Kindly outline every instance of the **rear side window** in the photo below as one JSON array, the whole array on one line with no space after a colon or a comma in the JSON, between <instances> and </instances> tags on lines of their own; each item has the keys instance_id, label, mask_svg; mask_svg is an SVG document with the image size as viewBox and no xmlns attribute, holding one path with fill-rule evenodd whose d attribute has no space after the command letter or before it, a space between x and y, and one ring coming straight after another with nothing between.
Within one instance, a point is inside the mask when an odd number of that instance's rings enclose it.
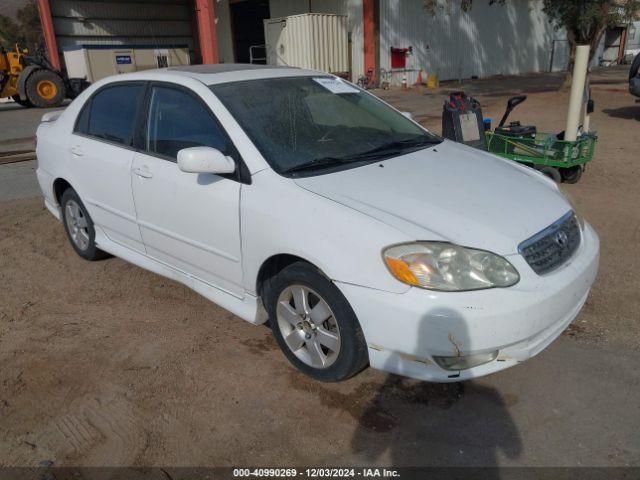
<instances>
[{"instance_id":1,"label":"rear side window","mask_svg":"<svg viewBox=\"0 0 640 480\"><path fill-rule=\"evenodd\" d=\"M209 110L195 97L180 89L160 86L153 86L150 97L145 144L148 152L172 159L176 159L178 151L185 148L200 146L207 146L215 148L226 154L230 154L229 150L230 146L226 136Z\"/></svg>"},{"instance_id":2,"label":"rear side window","mask_svg":"<svg viewBox=\"0 0 640 480\"><path fill-rule=\"evenodd\" d=\"M143 84L136 84L132 85L119 85L106 88L96 93L83 109L78 118L75 131L84 134L127 146L132 146L135 132L136 114L140 97L143 90Z\"/></svg>"},{"instance_id":3,"label":"rear side window","mask_svg":"<svg viewBox=\"0 0 640 480\"><path fill-rule=\"evenodd\" d=\"M89 117L91 109L91 99L85 103L85 104L80 114L77 119L76 124L74 131L77 133L88 134L89 121Z\"/></svg>"}]
</instances>

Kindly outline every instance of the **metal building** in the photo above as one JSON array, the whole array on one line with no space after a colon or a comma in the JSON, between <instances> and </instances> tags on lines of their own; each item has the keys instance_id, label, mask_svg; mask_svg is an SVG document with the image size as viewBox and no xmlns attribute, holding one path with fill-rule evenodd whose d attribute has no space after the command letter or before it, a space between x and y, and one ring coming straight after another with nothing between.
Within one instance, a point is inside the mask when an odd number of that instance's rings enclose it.
<instances>
[{"instance_id":1,"label":"metal building","mask_svg":"<svg viewBox=\"0 0 640 480\"><path fill-rule=\"evenodd\" d=\"M566 56L562 50L563 45L542 10L542 0L514 0L503 5L490 5L488 0L474 0L472 10L463 12L457 2L440 2L434 13L426 10L422 0L85 0L38 0L50 58L54 65L61 65L62 51L84 45L108 45L160 47L180 45L189 48L192 63L239 62L264 62L269 45L265 39L264 20L308 13L345 15L348 34L348 66L353 82L368 72L397 84L405 77L408 84L415 82L419 72L437 74L442 80L541 71L566 68Z\"/></svg>"},{"instance_id":2,"label":"metal building","mask_svg":"<svg viewBox=\"0 0 640 480\"><path fill-rule=\"evenodd\" d=\"M211 1L191 0L137 0L133 1L117 0L37 0L49 57L54 65L60 67L63 52L68 49L76 49L82 46L162 47L180 46L189 48L193 60L217 61L217 50L214 39L215 35L215 20Z\"/></svg>"},{"instance_id":3,"label":"metal building","mask_svg":"<svg viewBox=\"0 0 640 480\"><path fill-rule=\"evenodd\" d=\"M415 82L418 69L437 74L441 79L459 79L504 74L516 74L549 70L554 29L542 11L542 1L515 0L501 5L489 5L489 0L474 0L472 10L464 12L456 2L450 2L436 8L434 13L428 12L421 1L387 0L380 2L379 26L380 34L380 67L389 70L391 66L390 52L392 47L412 49L407 59L407 75L409 84ZM395 72L391 79L397 83L397 77L403 72Z\"/></svg>"}]
</instances>

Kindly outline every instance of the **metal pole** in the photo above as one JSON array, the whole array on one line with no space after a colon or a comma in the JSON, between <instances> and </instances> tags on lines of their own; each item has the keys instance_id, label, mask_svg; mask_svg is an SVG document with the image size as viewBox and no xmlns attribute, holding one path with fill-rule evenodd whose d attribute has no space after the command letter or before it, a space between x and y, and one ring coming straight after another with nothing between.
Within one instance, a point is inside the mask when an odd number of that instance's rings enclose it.
<instances>
[{"instance_id":1,"label":"metal pole","mask_svg":"<svg viewBox=\"0 0 640 480\"><path fill-rule=\"evenodd\" d=\"M50 5L49 0L38 0L38 5L40 20L43 28L43 32L49 60L51 64L55 69L60 70L61 68L61 64L57 44Z\"/></svg>"},{"instance_id":2,"label":"metal pole","mask_svg":"<svg viewBox=\"0 0 640 480\"><path fill-rule=\"evenodd\" d=\"M203 63L219 63L215 16L213 0L195 0L197 18L201 53Z\"/></svg>"}]
</instances>

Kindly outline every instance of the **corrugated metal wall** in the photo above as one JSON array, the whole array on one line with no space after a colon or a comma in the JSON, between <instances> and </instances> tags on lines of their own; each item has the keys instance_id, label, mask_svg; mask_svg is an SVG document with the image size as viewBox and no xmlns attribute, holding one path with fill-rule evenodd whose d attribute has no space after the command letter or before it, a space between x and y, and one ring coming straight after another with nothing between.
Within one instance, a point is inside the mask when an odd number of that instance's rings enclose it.
<instances>
[{"instance_id":1,"label":"corrugated metal wall","mask_svg":"<svg viewBox=\"0 0 640 480\"><path fill-rule=\"evenodd\" d=\"M98 1L76 0L50 0L55 30L59 49L83 44L96 45L116 44L121 45L186 45L193 51L194 46L192 20L193 0L138 0L132 1L116 0Z\"/></svg>"},{"instance_id":2,"label":"corrugated metal wall","mask_svg":"<svg viewBox=\"0 0 640 480\"><path fill-rule=\"evenodd\" d=\"M270 0L270 8L271 18L275 18L306 13L323 13L346 14L346 0Z\"/></svg>"},{"instance_id":3,"label":"corrugated metal wall","mask_svg":"<svg viewBox=\"0 0 640 480\"><path fill-rule=\"evenodd\" d=\"M570 48L565 29L558 29L554 34L551 50L551 71L556 72L562 72L567 70L570 58ZM604 34L594 53L591 61L590 68L598 67L601 65L605 44Z\"/></svg>"},{"instance_id":4,"label":"corrugated metal wall","mask_svg":"<svg viewBox=\"0 0 640 480\"><path fill-rule=\"evenodd\" d=\"M479 77L501 74L515 74L550 70L552 40L554 36L554 29L542 11L542 1L532 0L513 0L503 5L489 5L489 0L474 0L472 9L468 12L461 11L458 2L442 2L433 15L426 11L423 0L380 0L380 67L390 70L390 47L413 48L413 55L408 58L407 66L412 72L406 72L408 83L414 83L420 68L429 73L437 73L442 80L462 78ZM393 74L394 83L399 83L403 73Z\"/></svg>"},{"instance_id":5,"label":"corrugated metal wall","mask_svg":"<svg viewBox=\"0 0 640 480\"><path fill-rule=\"evenodd\" d=\"M351 50L352 80L355 84L358 78L364 74L364 45L363 22L363 11L362 0L346 0L345 13L348 17L348 29L350 33L351 43L352 48Z\"/></svg>"},{"instance_id":6,"label":"corrugated metal wall","mask_svg":"<svg viewBox=\"0 0 640 480\"><path fill-rule=\"evenodd\" d=\"M551 47L552 55L550 62L552 72L560 72L566 70L569 62L570 54L570 46L565 34L553 38Z\"/></svg>"},{"instance_id":7,"label":"corrugated metal wall","mask_svg":"<svg viewBox=\"0 0 640 480\"><path fill-rule=\"evenodd\" d=\"M215 0L214 9L215 7L216 23L216 32L218 43L219 62L223 63L234 63L234 51L232 33L230 8L229 7L229 0Z\"/></svg>"},{"instance_id":8,"label":"corrugated metal wall","mask_svg":"<svg viewBox=\"0 0 640 480\"><path fill-rule=\"evenodd\" d=\"M640 21L636 21L631 23L629 27L626 46L626 50L627 54L631 55L635 55L640 49Z\"/></svg>"}]
</instances>

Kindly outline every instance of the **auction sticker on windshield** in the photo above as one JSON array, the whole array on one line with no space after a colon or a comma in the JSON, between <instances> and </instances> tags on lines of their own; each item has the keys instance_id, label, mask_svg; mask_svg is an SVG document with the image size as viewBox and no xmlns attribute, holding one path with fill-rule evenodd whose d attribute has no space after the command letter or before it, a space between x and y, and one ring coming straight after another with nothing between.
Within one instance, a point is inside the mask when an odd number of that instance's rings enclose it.
<instances>
[{"instance_id":1,"label":"auction sticker on windshield","mask_svg":"<svg viewBox=\"0 0 640 480\"><path fill-rule=\"evenodd\" d=\"M313 78L313 80L324 87L331 92L336 94L353 93L359 93L358 89L347 84L338 78L333 78L324 77L320 78Z\"/></svg>"}]
</instances>

